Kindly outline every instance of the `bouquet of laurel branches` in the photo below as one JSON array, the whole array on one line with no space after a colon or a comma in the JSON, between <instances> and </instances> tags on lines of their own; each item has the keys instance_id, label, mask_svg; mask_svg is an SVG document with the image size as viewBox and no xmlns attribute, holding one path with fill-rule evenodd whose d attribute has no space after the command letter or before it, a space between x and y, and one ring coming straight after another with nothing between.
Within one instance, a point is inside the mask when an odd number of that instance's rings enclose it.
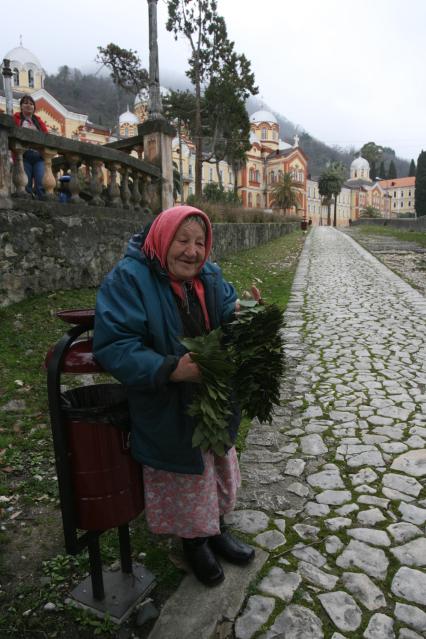
<instances>
[{"instance_id":1,"label":"bouquet of laurel branches","mask_svg":"<svg viewBox=\"0 0 426 639\"><path fill-rule=\"evenodd\" d=\"M200 368L202 375L202 382L197 387L195 396L188 410L188 414L195 417L196 423L192 442L193 446L200 446L203 451L212 450L219 455L224 455L227 448L232 446L228 431L228 420L231 414L231 397L238 402L243 412L251 419L257 417L261 422L271 421L274 406L279 404L279 387L284 368L284 363L280 333L283 323L282 311L275 305L260 305L253 301L240 301L241 308L235 319L224 328L215 329L205 336L193 338L185 338L181 341L191 353L192 358Z\"/></svg>"}]
</instances>

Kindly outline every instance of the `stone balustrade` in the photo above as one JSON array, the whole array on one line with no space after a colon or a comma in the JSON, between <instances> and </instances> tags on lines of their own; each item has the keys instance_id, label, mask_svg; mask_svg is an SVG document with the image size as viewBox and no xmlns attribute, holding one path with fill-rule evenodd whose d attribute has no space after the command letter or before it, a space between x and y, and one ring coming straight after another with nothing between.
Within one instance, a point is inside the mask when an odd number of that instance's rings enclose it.
<instances>
[{"instance_id":1,"label":"stone balustrade","mask_svg":"<svg viewBox=\"0 0 426 639\"><path fill-rule=\"evenodd\" d=\"M123 149L91 144L77 141L55 135L15 126L12 117L0 113L0 208L7 209L13 208L13 199L27 199L32 197L26 190L27 178L24 168L23 155L28 148L38 150L44 159L45 167L43 182L45 194L43 199L50 201L58 199L58 178L65 173L71 177L68 184L70 196L69 204L85 204L137 210L148 208L155 212L161 208L161 169L157 166L141 159L142 151L142 140L135 136L131 144L127 143ZM131 155L132 150L137 151L138 157Z\"/></svg>"}]
</instances>

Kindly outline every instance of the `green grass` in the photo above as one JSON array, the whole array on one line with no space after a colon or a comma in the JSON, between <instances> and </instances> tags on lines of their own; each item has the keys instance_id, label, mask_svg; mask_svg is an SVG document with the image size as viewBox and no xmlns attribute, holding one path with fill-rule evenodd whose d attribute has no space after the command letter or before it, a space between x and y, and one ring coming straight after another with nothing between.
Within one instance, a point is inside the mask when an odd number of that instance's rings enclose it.
<instances>
[{"instance_id":1,"label":"green grass","mask_svg":"<svg viewBox=\"0 0 426 639\"><path fill-rule=\"evenodd\" d=\"M0 563L0 583L6 583L12 568L14 576L13 592L0 591L0 635L5 628L14 628L12 636L34 636L80 638L108 635L108 628L98 621L95 629L81 612L63 611L60 605L72 585L81 580L87 568L87 558L84 553L75 559L51 556L62 551L61 533L53 525L60 526L58 508L58 490L49 422L44 358L49 349L70 327L55 316L60 309L94 308L96 289L82 289L57 292L34 297L0 310L1 342L0 359L0 495L13 496L11 511L8 502L0 504L0 525L5 524L6 531L0 531L0 542L3 548L3 558L9 556L9 547L21 533L21 543L33 526L37 525L44 539L49 542L47 551L32 558L31 547L24 550L31 567L31 579L19 574L19 566L10 566L6 560ZM247 250L221 262L225 277L234 283L240 295L254 283L261 289L263 298L268 302L274 302L284 309L288 299L298 258L305 237L299 230L257 249ZM163 602L179 584L183 573L170 560L170 544L149 533L141 516L132 525L132 547L135 557L141 552L147 553L143 561L156 576L158 584L152 596ZM116 532L112 531L102 536L102 554L106 565L119 557ZM244 448L251 421L244 418L236 447L240 453ZM20 528L27 512L34 507L44 507L43 515L35 515L34 525L30 516L26 527ZM50 598L59 604L56 613L50 614L43 611L43 606ZM1 408L9 402L21 401L19 410L3 412ZM11 523L10 516L18 511L24 513ZM40 585L39 581L43 574L47 583ZM69 375L62 381L73 383ZM24 612L31 609L35 612L24 616ZM42 559L52 562L42 566ZM45 556L54 545L55 551Z\"/></svg>"},{"instance_id":2,"label":"green grass","mask_svg":"<svg viewBox=\"0 0 426 639\"><path fill-rule=\"evenodd\" d=\"M362 235L372 235L386 237L393 237L403 241L413 242L426 247L426 231L403 230L388 226L388 227L371 225L360 225L355 227L355 233Z\"/></svg>"}]
</instances>

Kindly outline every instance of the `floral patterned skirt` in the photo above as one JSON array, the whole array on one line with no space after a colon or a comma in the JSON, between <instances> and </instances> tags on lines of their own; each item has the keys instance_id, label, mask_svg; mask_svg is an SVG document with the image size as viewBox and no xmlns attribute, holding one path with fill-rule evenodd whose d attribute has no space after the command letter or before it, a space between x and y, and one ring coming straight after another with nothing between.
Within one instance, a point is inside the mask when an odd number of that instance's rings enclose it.
<instances>
[{"instance_id":1,"label":"floral patterned skirt","mask_svg":"<svg viewBox=\"0 0 426 639\"><path fill-rule=\"evenodd\" d=\"M205 467L202 475L182 474L154 469L148 466L143 466L143 474L145 498L145 514L149 529L154 533L174 535L185 538L212 536L220 533L219 517L233 510L236 500L236 494L241 481L236 449L232 447L225 456L220 457L211 452L202 453Z\"/></svg>"}]
</instances>

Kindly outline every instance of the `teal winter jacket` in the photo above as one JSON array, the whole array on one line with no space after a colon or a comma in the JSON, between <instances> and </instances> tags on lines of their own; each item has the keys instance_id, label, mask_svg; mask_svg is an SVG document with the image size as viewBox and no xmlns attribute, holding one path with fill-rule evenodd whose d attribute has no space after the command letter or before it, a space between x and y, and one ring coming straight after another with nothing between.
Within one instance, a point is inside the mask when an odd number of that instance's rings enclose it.
<instances>
[{"instance_id":1,"label":"teal winter jacket","mask_svg":"<svg viewBox=\"0 0 426 639\"><path fill-rule=\"evenodd\" d=\"M204 467L200 449L192 447L194 420L185 413L193 395L193 384L169 382L169 376L186 350L179 340L183 333L180 314L167 275L156 262L147 259L142 250L143 235L135 235L130 242L125 256L104 279L97 296L94 337L94 354L100 364L127 388L132 427L130 439L132 455L138 461L154 468L180 473L202 474ZM204 285L206 305L212 329L231 320L235 309L236 293L232 285L224 281L219 266L207 261L199 275ZM229 426L234 432L239 422L239 412L235 410Z\"/></svg>"}]
</instances>

